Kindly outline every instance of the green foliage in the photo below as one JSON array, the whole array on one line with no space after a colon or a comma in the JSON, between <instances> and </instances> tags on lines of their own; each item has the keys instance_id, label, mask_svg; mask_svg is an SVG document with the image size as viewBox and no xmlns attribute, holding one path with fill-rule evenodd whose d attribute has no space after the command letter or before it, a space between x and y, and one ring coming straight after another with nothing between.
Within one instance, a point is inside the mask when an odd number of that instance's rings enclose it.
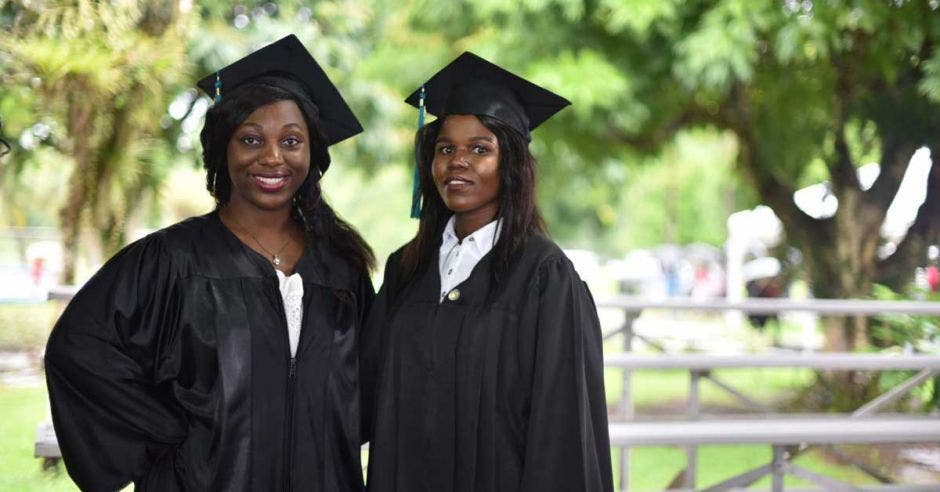
<instances>
[{"instance_id":1,"label":"green foliage","mask_svg":"<svg viewBox=\"0 0 940 492\"><path fill-rule=\"evenodd\" d=\"M620 180L623 187L619 197L614 197L610 202L614 207L613 243L620 247L637 248L650 248L666 242L677 244L689 244L697 242L719 245L726 240L726 217L735 211L752 206L751 198L740 192L732 165L735 152L735 142L731 135L716 135L710 130L679 133L674 143L667 147L662 154L627 172Z\"/></svg>"},{"instance_id":2,"label":"green foliage","mask_svg":"<svg viewBox=\"0 0 940 492\"><path fill-rule=\"evenodd\" d=\"M937 17L934 7L921 2L842 1L832 2L781 2L773 0L578 2L557 1L499 2L452 2L441 8L422 1L402 7L413 31L436 41L419 47L424 59L440 63L468 48L569 97L575 103L533 134L533 147L542 162L542 207L557 237L576 244L592 239L605 251L622 250L639 243L687 240L669 232L670 210L646 211L665 202L662 198L632 195L622 199L627 180L638 189L647 189L635 181L647 164L664 159L676 131L704 124L730 130L746 144L747 153L737 159L751 160L764 176L740 166L733 170L751 182L771 179L771 186L796 188L829 179L829 165L835 160L834 137L848 123L846 135L855 166L879 159L883 133L901 122L887 121L874 112L883 105L894 106L897 100L869 105L864 100L882 95L877 88L903 79L918 56L899 59L898 54L931 50ZM697 202L698 196L744 195L736 181L726 181L723 187L702 181L700 195L683 195L683 201L700 205L678 210L682 222L692 223L713 205ZM414 62L414 44L402 43L397 52L416 73L428 73L428 62ZM720 241L724 228L710 227L689 236L705 242ZM920 83L922 92L929 90L935 61L925 63L926 76ZM625 231L653 231L636 241L627 240ZM930 127L924 118L913 124L921 132ZM624 215L627 207L642 214ZM420 81L413 78L405 93ZM897 89L907 95L908 85ZM383 54L394 49L384 45Z\"/></svg>"},{"instance_id":3,"label":"green foliage","mask_svg":"<svg viewBox=\"0 0 940 492\"><path fill-rule=\"evenodd\" d=\"M936 316L901 314L884 314L876 317L877 323L872 326L873 334L873 339L879 346L896 347L903 346L907 343L912 344L914 348L921 352L934 353L940 352L940 319ZM898 293L886 286L876 284L874 288L873 297L879 300L901 300L915 298L936 302L940 301L940 294L915 290L907 293Z\"/></svg>"},{"instance_id":4,"label":"green foliage","mask_svg":"<svg viewBox=\"0 0 940 492\"><path fill-rule=\"evenodd\" d=\"M628 248L665 242L721 244L725 234L724 216L766 198L752 190L761 177L793 189L829 179L837 132L842 127L855 165L879 160L886 128L927 141L937 112L923 101L940 101L940 57L932 47L940 26L940 17L930 2L727 0L688 2L677 0L557 0L433 2L422 0L390 4L376 0L301 2L199 2L192 14L182 16L172 37L152 36L154 22L170 18L164 2L58 2L45 12L24 2L6 2L0 10L0 23L13 29L31 25L35 34L3 45L12 54L0 59L0 72L7 82L0 91L0 110L11 134L21 134L41 120L53 124L53 136L39 144L44 150L18 148L5 160L17 173L44 160L71 161L65 114L71 92L100 108L132 108L126 118L137 131L120 137L115 151L99 159L116 172L102 184L94 224L100 228L111 211L128 218L140 212L132 196L157 192L175 164L199 167L198 114L189 123L166 116L168 103L192 90L192 81L291 31L297 34L329 73L364 124L366 133L331 149L337 167L362 170L349 183L382 194L383 201L345 201L346 190L331 191L340 210L386 251L413 223L397 216L375 224L400 197L385 191L404 184L395 168L409 175L416 112L401 101L431 73L465 49L473 51L568 97L574 104L534 132L532 149L540 161L540 202L553 234L565 245L588 247L618 256ZM112 111L102 110L93 138L101 140L120 122ZM28 189L9 187L3 198L13 204L36 201ZM699 152L682 141L692 134ZM893 114L917 114L910 123ZM761 176L744 164L752 158ZM188 96L190 113L199 99Z\"/></svg>"},{"instance_id":5,"label":"green foliage","mask_svg":"<svg viewBox=\"0 0 940 492\"><path fill-rule=\"evenodd\" d=\"M922 316L903 314L885 314L877 317L871 327L873 343L881 347L905 347L910 346L919 352L936 354L940 353L940 319L936 316ZM925 411L940 408L940 377L936 377L913 390L911 396ZM886 286L875 284L873 298L881 300L901 300L913 298L919 298L926 301L940 302L940 294L920 291L915 291L904 294L895 292ZM878 386L883 391L887 391L916 374L911 371L879 374Z\"/></svg>"},{"instance_id":6,"label":"green foliage","mask_svg":"<svg viewBox=\"0 0 940 492\"><path fill-rule=\"evenodd\" d=\"M940 102L940 49L934 53L930 59L924 61L923 66L923 70L927 76L920 82L919 89L921 92L935 102Z\"/></svg>"},{"instance_id":7,"label":"green foliage","mask_svg":"<svg viewBox=\"0 0 940 492\"><path fill-rule=\"evenodd\" d=\"M19 149L14 157L25 164L52 152L63 173L71 168L61 219L66 245L66 277L72 276L75 252L83 226L92 225L107 255L124 244L126 223L134 213L142 195L155 190L166 175L167 153L157 149L171 145L171 140L163 140L160 115L165 113L170 92L179 85L187 67L184 46L186 19L175 4L164 2L96 2L85 0L76 2L53 2L42 6L24 3L13 6L16 14L7 27L15 36L0 39L0 49L9 54L0 73L4 85L27 88L2 94L1 99L14 101L33 115L34 121L13 120L15 124L25 124L22 133L36 135L34 120L42 121L50 131L38 141ZM35 189L28 187L3 187L8 202L36 201ZM23 173L23 165L14 167L16 174Z\"/></svg>"},{"instance_id":8,"label":"green foliage","mask_svg":"<svg viewBox=\"0 0 940 492\"><path fill-rule=\"evenodd\" d=\"M658 21L673 22L677 16L681 0L666 0L655 2L644 0L601 0L593 17L594 21L600 24L607 32L615 34L627 31L636 36L645 38L654 33L654 26Z\"/></svg>"},{"instance_id":9,"label":"green foliage","mask_svg":"<svg viewBox=\"0 0 940 492\"><path fill-rule=\"evenodd\" d=\"M674 70L675 74L687 89L692 90L703 87L713 92L722 93L726 92L735 80L749 81L754 73L754 66L758 58L758 29L761 22L768 16L765 10L770 7L767 2L739 0L721 2L703 15L698 28L676 43L675 47L678 57Z\"/></svg>"}]
</instances>

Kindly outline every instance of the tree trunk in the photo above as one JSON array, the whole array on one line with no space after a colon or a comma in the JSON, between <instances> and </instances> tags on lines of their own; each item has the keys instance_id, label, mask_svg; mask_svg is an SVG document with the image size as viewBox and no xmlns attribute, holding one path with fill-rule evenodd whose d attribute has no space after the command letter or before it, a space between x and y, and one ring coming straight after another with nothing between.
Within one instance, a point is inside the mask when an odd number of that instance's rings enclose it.
<instances>
[{"instance_id":1,"label":"tree trunk","mask_svg":"<svg viewBox=\"0 0 940 492\"><path fill-rule=\"evenodd\" d=\"M94 115L92 108L80 100L82 91L81 82L76 82L73 91L69 96L68 133L71 144L72 156L76 160L70 180L67 200L60 212L62 235L63 267L61 282L65 285L73 285L76 280L76 263L78 256L82 229L81 224L90 184L94 182L93 172L91 139Z\"/></svg>"}]
</instances>

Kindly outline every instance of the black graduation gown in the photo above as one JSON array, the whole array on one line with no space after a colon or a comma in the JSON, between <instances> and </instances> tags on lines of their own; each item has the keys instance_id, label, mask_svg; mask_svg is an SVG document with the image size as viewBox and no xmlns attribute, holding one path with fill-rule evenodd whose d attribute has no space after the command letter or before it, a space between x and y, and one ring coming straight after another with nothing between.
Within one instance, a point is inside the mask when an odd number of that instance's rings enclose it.
<instances>
[{"instance_id":1,"label":"black graduation gown","mask_svg":"<svg viewBox=\"0 0 940 492\"><path fill-rule=\"evenodd\" d=\"M362 334L362 372L364 427L370 446L367 488L373 492L470 491L611 491L612 483L606 407L603 378L602 339L595 306L588 289L557 245L543 236L532 236L507 274L502 292L494 301L487 301L491 254L486 255L457 289L460 297L438 303L440 283L437 254L414 284L394 297L389 290L396 280L401 251L394 253L387 262L385 279Z\"/></svg>"},{"instance_id":2,"label":"black graduation gown","mask_svg":"<svg viewBox=\"0 0 940 492\"><path fill-rule=\"evenodd\" d=\"M363 489L360 455L357 339L360 325L375 295L366 272L356 271L325 245L308 246L296 267L304 282L302 331L295 359L290 356L285 314L275 273L269 261L245 246L212 214L190 219L150 235L119 252L77 293L52 331L46 351L45 364L54 425L66 467L76 484L87 490L117 490L132 480L142 490L271 490L347 491Z\"/></svg>"}]
</instances>

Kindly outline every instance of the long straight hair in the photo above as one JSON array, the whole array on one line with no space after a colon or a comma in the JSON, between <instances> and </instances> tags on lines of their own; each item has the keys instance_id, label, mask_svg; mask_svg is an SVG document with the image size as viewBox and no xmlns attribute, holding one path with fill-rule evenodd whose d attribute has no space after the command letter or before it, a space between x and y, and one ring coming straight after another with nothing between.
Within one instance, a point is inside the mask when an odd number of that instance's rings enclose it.
<instances>
[{"instance_id":1,"label":"long straight hair","mask_svg":"<svg viewBox=\"0 0 940 492\"><path fill-rule=\"evenodd\" d=\"M495 118L484 115L476 115L480 122L496 135L499 152L498 172L500 181L497 217L500 221L500 234L492 250L492 266L490 272L490 299L497 294L514 257L532 234L546 234L546 228L536 203L536 160L529 150L527 141L515 130ZM423 202L417 235L404 247L400 264L402 274L394 288L397 293L410 284L430 266L435 249L439 248L444 227L453 212L448 209L437 191L432 174L432 166L435 154L435 144L446 115L423 127L416 135L415 143L416 161L419 165L420 191Z\"/></svg>"},{"instance_id":2,"label":"long straight hair","mask_svg":"<svg viewBox=\"0 0 940 492\"><path fill-rule=\"evenodd\" d=\"M200 136L203 149L203 164L206 171L206 185L218 208L228 203L231 195L231 184L227 161L227 147L234 132L257 108L283 100L290 100L296 103L304 117L310 137L311 162L308 174L293 199L292 216L302 227L310 244L314 241L321 241L333 248L359 271L368 272L375 268L375 257L373 251L354 228L339 217L323 198L320 186L321 169L326 169L330 162L327 139L323 133L318 110L300 83L285 76L265 75L231 90L207 112L205 124Z\"/></svg>"}]
</instances>

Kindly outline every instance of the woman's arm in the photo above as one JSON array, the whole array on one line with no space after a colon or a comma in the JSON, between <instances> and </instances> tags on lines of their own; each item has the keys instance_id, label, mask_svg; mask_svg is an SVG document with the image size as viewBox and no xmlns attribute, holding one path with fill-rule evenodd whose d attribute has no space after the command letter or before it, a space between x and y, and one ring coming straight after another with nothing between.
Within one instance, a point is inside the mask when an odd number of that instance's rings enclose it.
<instances>
[{"instance_id":1,"label":"woman's arm","mask_svg":"<svg viewBox=\"0 0 940 492\"><path fill-rule=\"evenodd\" d=\"M146 239L127 248L106 264L77 294L54 327L46 349L45 366L54 426L67 471L82 490L116 490L146 475L157 460L165 458L185 436L184 421L154 384L154 375L161 358L161 348L171 343L173 336L175 285L172 263L158 240Z\"/></svg>"}]
</instances>

